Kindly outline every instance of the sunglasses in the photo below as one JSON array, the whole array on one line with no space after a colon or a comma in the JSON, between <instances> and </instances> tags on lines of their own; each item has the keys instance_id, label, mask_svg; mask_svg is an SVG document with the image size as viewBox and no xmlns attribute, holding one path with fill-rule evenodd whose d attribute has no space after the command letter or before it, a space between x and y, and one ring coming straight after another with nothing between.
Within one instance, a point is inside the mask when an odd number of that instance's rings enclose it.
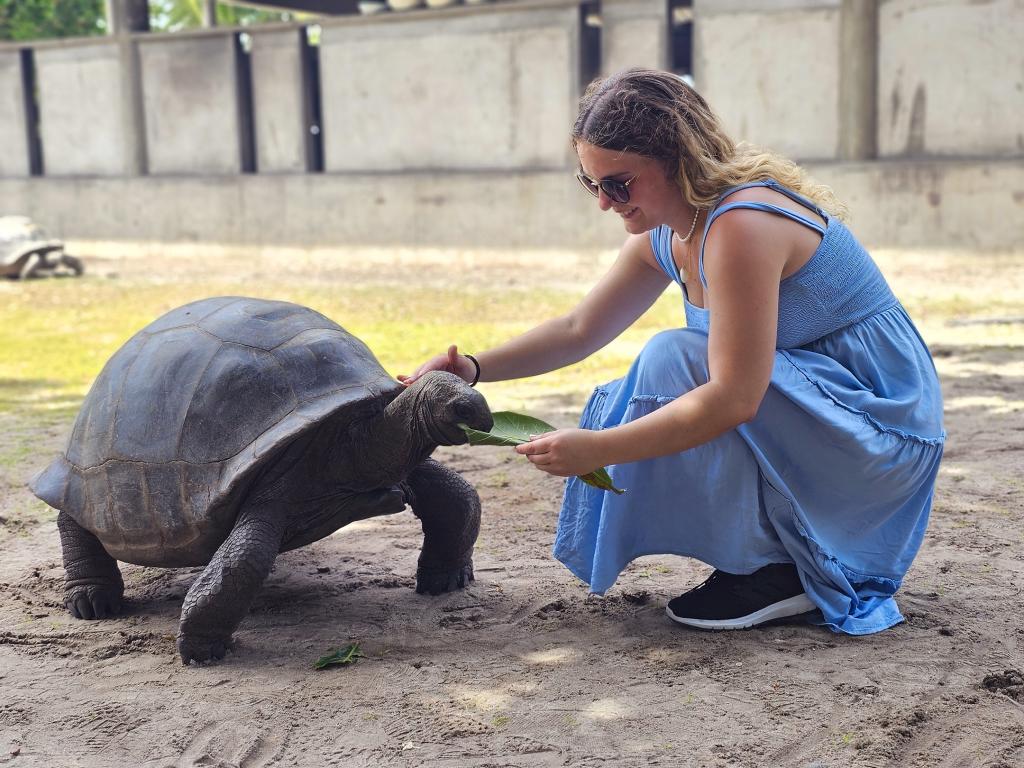
<instances>
[{"instance_id":1,"label":"sunglasses","mask_svg":"<svg viewBox=\"0 0 1024 768\"><path fill-rule=\"evenodd\" d=\"M582 187L595 197L599 197L600 191L604 191L607 197L616 203L625 204L629 202L630 198L628 186L638 178L638 174L624 182L609 178L596 180L579 171L576 176Z\"/></svg>"}]
</instances>

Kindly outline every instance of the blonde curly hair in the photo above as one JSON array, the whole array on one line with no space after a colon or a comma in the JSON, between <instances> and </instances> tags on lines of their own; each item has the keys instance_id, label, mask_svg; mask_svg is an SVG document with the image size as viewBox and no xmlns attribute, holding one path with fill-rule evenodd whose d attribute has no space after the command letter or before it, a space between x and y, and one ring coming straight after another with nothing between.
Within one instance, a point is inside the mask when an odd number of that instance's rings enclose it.
<instances>
[{"instance_id":1,"label":"blonde curly hair","mask_svg":"<svg viewBox=\"0 0 1024 768\"><path fill-rule=\"evenodd\" d=\"M661 161L669 178L675 178L686 202L702 209L713 206L725 190L744 183L771 179L811 200L831 214L841 219L848 213L829 187L813 182L796 163L771 151L743 142L734 142L724 131L718 119L702 96L677 75L664 71L634 68L594 80L581 98L578 115L572 131L573 146L582 141L601 148L634 153Z\"/></svg>"}]
</instances>

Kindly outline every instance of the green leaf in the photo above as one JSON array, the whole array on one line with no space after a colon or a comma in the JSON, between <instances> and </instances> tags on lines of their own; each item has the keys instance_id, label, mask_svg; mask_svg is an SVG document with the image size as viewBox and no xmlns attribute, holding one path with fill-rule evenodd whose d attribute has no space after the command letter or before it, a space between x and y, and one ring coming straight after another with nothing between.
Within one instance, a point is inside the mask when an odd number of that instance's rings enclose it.
<instances>
[{"instance_id":1,"label":"green leaf","mask_svg":"<svg viewBox=\"0 0 1024 768\"><path fill-rule=\"evenodd\" d=\"M581 481L590 485L606 491L610 491L618 495L625 494L625 489L617 489L613 484L610 475L603 467L586 475L580 476Z\"/></svg>"},{"instance_id":2,"label":"green leaf","mask_svg":"<svg viewBox=\"0 0 1024 768\"><path fill-rule=\"evenodd\" d=\"M508 411L492 412L494 424L490 432L484 432L473 429L464 424L459 425L466 434L470 445L507 446L516 446L530 442L530 435L538 435L555 430L556 428L539 419L529 416ZM604 467L579 477L582 481L594 487L621 495L626 490L617 488L613 485L610 475Z\"/></svg>"},{"instance_id":3,"label":"green leaf","mask_svg":"<svg viewBox=\"0 0 1024 768\"><path fill-rule=\"evenodd\" d=\"M547 432L555 431L555 427L539 419L508 411L501 411L492 413L494 424L490 432L483 432L475 430L463 424L459 425L467 435L470 445L514 446L530 442L530 435L537 435Z\"/></svg>"},{"instance_id":4,"label":"green leaf","mask_svg":"<svg viewBox=\"0 0 1024 768\"><path fill-rule=\"evenodd\" d=\"M346 646L321 657L313 665L315 669L321 670L333 665L337 665L342 666L352 664L359 658L363 658L364 654L359 649L359 643L352 643Z\"/></svg>"}]
</instances>

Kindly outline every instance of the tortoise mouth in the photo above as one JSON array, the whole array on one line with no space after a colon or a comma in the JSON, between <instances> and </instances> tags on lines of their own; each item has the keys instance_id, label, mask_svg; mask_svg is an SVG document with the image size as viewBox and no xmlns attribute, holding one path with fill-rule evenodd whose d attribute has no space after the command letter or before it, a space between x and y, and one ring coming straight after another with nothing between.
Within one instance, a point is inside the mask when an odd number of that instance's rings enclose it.
<instances>
[{"instance_id":1,"label":"tortoise mouth","mask_svg":"<svg viewBox=\"0 0 1024 768\"><path fill-rule=\"evenodd\" d=\"M493 425L493 420L487 419L486 425L481 418L463 418L461 414L456 413L453 419L427 419L427 428L430 439L440 445L452 446L466 444L468 441L468 437L462 428L461 423L480 431L489 431Z\"/></svg>"},{"instance_id":2,"label":"tortoise mouth","mask_svg":"<svg viewBox=\"0 0 1024 768\"><path fill-rule=\"evenodd\" d=\"M460 445L468 442L468 437L459 425L444 424L440 427L437 441L439 445Z\"/></svg>"},{"instance_id":3,"label":"tortoise mouth","mask_svg":"<svg viewBox=\"0 0 1024 768\"><path fill-rule=\"evenodd\" d=\"M474 392L470 396L462 398L451 404L450 409L451 415L449 420L444 426L444 431L451 436L445 444L452 445L460 445L468 442L468 437L463 429L463 425L480 432L489 432L493 427L494 422L488 406L482 396Z\"/></svg>"}]
</instances>

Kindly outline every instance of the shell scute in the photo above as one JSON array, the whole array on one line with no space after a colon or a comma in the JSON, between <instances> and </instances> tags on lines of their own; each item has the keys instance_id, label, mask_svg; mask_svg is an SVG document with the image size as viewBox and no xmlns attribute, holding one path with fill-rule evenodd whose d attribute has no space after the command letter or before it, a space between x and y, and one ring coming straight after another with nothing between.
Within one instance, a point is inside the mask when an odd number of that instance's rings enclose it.
<instances>
[{"instance_id":1,"label":"shell scute","mask_svg":"<svg viewBox=\"0 0 1024 768\"><path fill-rule=\"evenodd\" d=\"M94 382L76 420L66 455L70 463L81 468L95 467L111 457L115 428L115 415L126 379L139 352L149 339L149 334L141 333L128 340L106 364Z\"/></svg>"},{"instance_id":2,"label":"shell scute","mask_svg":"<svg viewBox=\"0 0 1024 768\"><path fill-rule=\"evenodd\" d=\"M198 325L207 332L226 342L242 344L269 351L292 339L299 334L312 328L334 329L338 327L334 322L308 308L286 302L268 301L238 301L227 304L206 316Z\"/></svg>"},{"instance_id":3,"label":"shell scute","mask_svg":"<svg viewBox=\"0 0 1024 768\"><path fill-rule=\"evenodd\" d=\"M195 534L195 525L181 514L182 505L183 465L179 462L148 464L144 466L146 493L146 501L157 530L161 532L163 541L175 542L187 540Z\"/></svg>"},{"instance_id":4,"label":"shell scute","mask_svg":"<svg viewBox=\"0 0 1024 768\"><path fill-rule=\"evenodd\" d=\"M231 458L280 421L297 406L298 401L288 379L271 353L258 349L231 343L223 343L206 367L180 424L180 456L182 460L198 464L223 461Z\"/></svg>"},{"instance_id":5,"label":"shell scute","mask_svg":"<svg viewBox=\"0 0 1024 768\"><path fill-rule=\"evenodd\" d=\"M183 515L189 523L199 526L209 519L211 506L218 495L218 491L222 473L222 467L220 463L199 465L184 463L183 468L183 486L182 493L184 504ZM212 521L214 525L226 521L222 518Z\"/></svg>"},{"instance_id":6,"label":"shell scute","mask_svg":"<svg viewBox=\"0 0 1024 768\"><path fill-rule=\"evenodd\" d=\"M103 543L105 547L124 548L124 539L111 506L111 490L105 463L81 473L85 488L86 503L84 507L73 507L69 503L64 507L79 523L93 532ZM69 489L80 473L72 470L70 474Z\"/></svg>"},{"instance_id":7,"label":"shell scute","mask_svg":"<svg viewBox=\"0 0 1024 768\"><path fill-rule=\"evenodd\" d=\"M114 434L108 457L140 462L167 462L179 459L179 434L194 395L200 387L207 369L222 349L220 342L213 338L196 332L194 328L174 328L149 336L138 351L130 368L126 373L119 393L114 424Z\"/></svg>"},{"instance_id":8,"label":"shell scute","mask_svg":"<svg viewBox=\"0 0 1024 768\"><path fill-rule=\"evenodd\" d=\"M148 508L143 465L115 460L105 464L107 478L109 485L109 500L108 507L111 520L116 521L127 547L148 547L154 540L154 522Z\"/></svg>"},{"instance_id":9,"label":"shell scute","mask_svg":"<svg viewBox=\"0 0 1024 768\"><path fill-rule=\"evenodd\" d=\"M65 471L64 490L60 504L57 508L83 509L87 507L88 503L88 486L86 478L81 474L77 472L71 472Z\"/></svg>"},{"instance_id":10,"label":"shell scute","mask_svg":"<svg viewBox=\"0 0 1024 768\"><path fill-rule=\"evenodd\" d=\"M361 342L338 328L330 329L314 328L300 334L273 350L273 356L279 363L295 390L301 393L303 400L310 400L347 387L361 387L386 375L375 358Z\"/></svg>"},{"instance_id":11,"label":"shell scute","mask_svg":"<svg viewBox=\"0 0 1024 768\"><path fill-rule=\"evenodd\" d=\"M150 333L158 333L165 330L189 326L196 326L209 316L231 304L248 301L244 297L232 296L225 296L198 300L181 306L169 311L149 324L145 330Z\"/></svg>"}]
</instances>

